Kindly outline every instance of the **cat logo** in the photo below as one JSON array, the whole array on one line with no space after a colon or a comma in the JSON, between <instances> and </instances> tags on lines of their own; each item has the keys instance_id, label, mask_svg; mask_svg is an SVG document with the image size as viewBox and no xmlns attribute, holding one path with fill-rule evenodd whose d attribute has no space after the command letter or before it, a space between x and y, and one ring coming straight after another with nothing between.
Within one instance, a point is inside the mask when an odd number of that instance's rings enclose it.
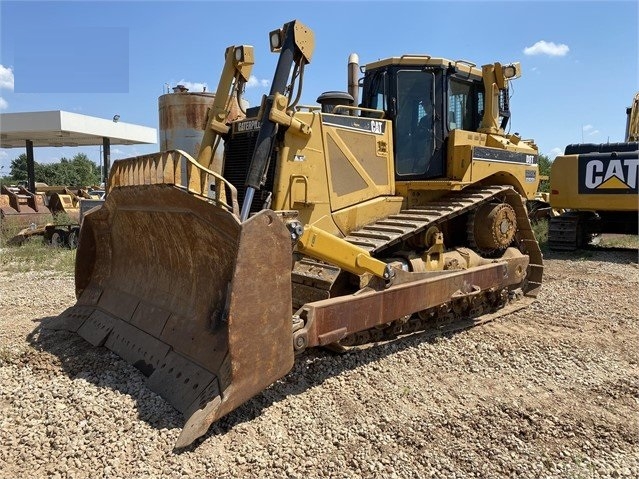
<instances>
[{"instance_id":1,"label":"cat logo","mask_svg":"<svg viewBox=\"0 0 639 479\"><path fill-rule=\"evenodd\" d=\"M628 155L610 156L606 158L589 158L584 156L579 158L579 194L585 194L602 193L606 194L621 193L637 193L638 173L639 160L635 154Z\"/></svg>"},{"instance_id":2,"label":"cat logo","mask_svg":"<svg viewBox=\"0 0 639 479\"><path fill-rule=\"evenodd\" d=\"M234 124L235 130L237 132L246 132L259 130L260 126L261 126L261 122L257 120L247 120L245 121L238 122Z\"/></svg>"}]
</instances>

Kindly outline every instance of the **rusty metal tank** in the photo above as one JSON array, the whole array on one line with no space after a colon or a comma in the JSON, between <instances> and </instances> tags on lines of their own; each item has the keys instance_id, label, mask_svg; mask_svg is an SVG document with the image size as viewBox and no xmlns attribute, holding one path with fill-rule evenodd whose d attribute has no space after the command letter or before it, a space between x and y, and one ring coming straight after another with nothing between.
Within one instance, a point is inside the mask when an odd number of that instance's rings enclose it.
<instances>
[{"instance_id":1,"label":"rusty metal tank","mask_svg":"<svg viewBox=\"0 0 639 479\"><path fill-rule=\"evenodd\" d=\"M160 147L161 151L176 149L182 150L196 158L198 153L204 132L208 108L212 107L215 95L208 92L191 92L181 84L173 88L173 93L168 93L159 97L159 113ZM233 98L228 119L233 120L244 117L242 110L246 110L248 103L242 100L242 109L240 109L235 98Z\"/></svg>"}]
</instances>

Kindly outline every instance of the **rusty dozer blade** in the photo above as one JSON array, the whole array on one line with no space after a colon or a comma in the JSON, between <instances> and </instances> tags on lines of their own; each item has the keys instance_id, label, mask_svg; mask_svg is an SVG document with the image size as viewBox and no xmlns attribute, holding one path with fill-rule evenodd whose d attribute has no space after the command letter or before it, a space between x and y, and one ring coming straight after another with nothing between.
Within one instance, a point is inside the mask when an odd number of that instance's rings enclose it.
<instances>
[{"instance_id":1,"label":"rusty dozer blade","mask_svg":"<svg viewBox=\"0 0 639 479\"><path fill-rule=\"evenodd\" d=\"M211 423L257 394L289 371L294 361L291 321L291 240L287 228L272 211L264 210L241 224L236 215L177 186L161 183L113 188L103 207L87 215L82 227L76 264L77 304L63 313L49 328L73 330L95 346L105 346L142 371L148 378L148 386L185 415L186 424L175 446L184 447L206 433Z\"/></svg>"}]
</instances>

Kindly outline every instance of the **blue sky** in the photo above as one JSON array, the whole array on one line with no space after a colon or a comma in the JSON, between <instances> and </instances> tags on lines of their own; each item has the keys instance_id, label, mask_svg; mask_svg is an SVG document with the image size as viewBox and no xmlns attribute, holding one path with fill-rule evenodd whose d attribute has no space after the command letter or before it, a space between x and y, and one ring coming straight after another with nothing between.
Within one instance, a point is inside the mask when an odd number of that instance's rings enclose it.
<instances>
[{"instance_id":1,"label":"blue sky","mask_svg":"<svg viewBox=\"0 0 639 479\"><path fill-rule=\"evenodd\" d=\"M541 153L553 157L569 143L623 141L626 108L639 87L639 10L637 1L495 1L267 1L140 1L0 2L0 112L65 110L109 119L119 113L121 121L158 128L158 97L165 92L166 84L186 83L197 89L202 83L214 92L223 61L224 48L237 43L255 46L254 78L245 98L254 106L267 90L278 58L268 49L268 32L296 18L315 31L315 52L305 75L302 103L311 105L322 91L346 89L348 55L357 52L361 65L384 57L413 53L469 60L477 64L522 62L522 77L511 83L511 131L536 140ZM98 163L99 147L81 148L37 148L35 160L46 164L82 151ZM112 159L157 151L158 145L112 147ZM11 162L23 149L0 149L0 165L6 173Z\"/></svg>"}]
</instances>

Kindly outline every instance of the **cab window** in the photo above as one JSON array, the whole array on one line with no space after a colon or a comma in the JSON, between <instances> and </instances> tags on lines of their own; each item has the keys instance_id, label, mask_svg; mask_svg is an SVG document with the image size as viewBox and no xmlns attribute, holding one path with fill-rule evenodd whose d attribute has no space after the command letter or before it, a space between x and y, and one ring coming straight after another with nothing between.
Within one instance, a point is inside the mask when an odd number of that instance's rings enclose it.
<instances>
[{"instance_id":1,"label":"cab window","mask_svg":"<svg viewBox=\"0 0 639 479\"><path fill-rule=\"evenodd\" d=\"M433 100L434 76L431 72L420 70L399 70L397 76L397 109L395 138L396 152L396 174L401 175L421 175L426 173L432 157L434 144L433 131L433 119L434 111Z\"/></svg>"},{"instance_id":2,"label":"cab window","mask_svg":"<svg viewBox=\"0 0 639 479\"><path fill-rule=\"evenodd\" d=\"M448 105L447 124L449 131L456 129L460 129L472 131L476 130L479 126L483 112L483 94L478 86L472 83L451 78L449 82L448 97Z\"/></svg>"}]
</instances>

